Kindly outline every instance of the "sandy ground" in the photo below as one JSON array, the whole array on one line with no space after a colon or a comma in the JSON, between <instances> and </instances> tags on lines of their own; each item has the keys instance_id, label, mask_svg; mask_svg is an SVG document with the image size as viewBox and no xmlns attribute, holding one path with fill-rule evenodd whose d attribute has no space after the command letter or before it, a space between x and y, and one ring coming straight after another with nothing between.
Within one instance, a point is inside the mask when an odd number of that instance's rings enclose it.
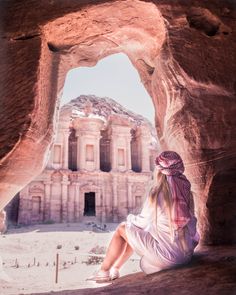
<instances>
[{"instance_id":1,"label":"sandy ground","mask_svg":"<svg viewBox=\"0 0 236 295\"><path fill-rule=\"evenodd\" d=\"M95 247L99 248L107 246L117 225L108 223L106 232L95 228L88 224L53 224L51 225L38 225L9 230L7 234L0 236L0 255L2 258L5 272L9 275L12 280L11 282L6 282L0 279L0 295L27 294L54 291L79 289L88 288L97 288L103 286L90 281L85 280L97 269L99 264L86 264L89 260L92 254L88 253ZM139 260L137 256L133 255L121 272L121 275L140 272L139 265ZM55 283L56 269L55 264L57 252L59 255L59 267L58 284ZM104 255L98 255L96 259L102 258Z\"/></svg>"}]
</instances>

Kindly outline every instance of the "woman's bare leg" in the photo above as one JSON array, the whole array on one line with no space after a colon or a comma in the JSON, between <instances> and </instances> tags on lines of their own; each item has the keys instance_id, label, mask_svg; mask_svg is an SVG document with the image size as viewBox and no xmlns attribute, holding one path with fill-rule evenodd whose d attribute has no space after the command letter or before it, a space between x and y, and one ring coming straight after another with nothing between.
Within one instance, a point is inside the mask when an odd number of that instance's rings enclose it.
<instances>
[{"instance_id":1,"label":"woman's bare leg","mask_svg":"<svg viewBox=\"0 0 236 295\"><path fill-rule=\"evenodd\" d=\"M119 270L121 267L129 258L133 253L134 252L130 245L127 242L124 250L124 251L120 256L115 262L113 265L113 267Z\"/></svg>"},{"instance_id":2,"label":"woman's bare leg","mask_svg":"<svg viewBox=\"0 0 236 295\"><path fill-rule=\"evenodd\" d=\"M122 259L121 262L124 260L124 262L128 259L126 251L126 248L128 251L127 244L127 239L125 231L125 224L121 223L117 228L114 234L110 243L104 260L101 266L101 270L106 271L110 270L110 269L115 263L121 257L126 253L125 257L123 258L127 257L126 260ZM118 266L121 264L119 262Z\"/></svg>"}]
</instances>

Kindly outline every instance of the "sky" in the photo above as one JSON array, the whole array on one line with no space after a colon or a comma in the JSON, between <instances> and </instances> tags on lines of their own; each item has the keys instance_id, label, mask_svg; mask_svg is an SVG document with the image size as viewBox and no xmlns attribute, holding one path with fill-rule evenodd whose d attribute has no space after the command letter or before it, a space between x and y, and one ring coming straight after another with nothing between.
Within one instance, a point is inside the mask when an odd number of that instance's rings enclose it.
<instances>
[{"instance_id":1,"label":"sky","mask_svg":"<svg viewBox=\"0 0 236 295\"><path fill-rule=\"evenodd\" d=\"M139 74L125 54L120 53L118 54L111 55L99 61L95 67L81 67L70 70L67 74L63 91L61 106L80 95L86 95L91 94L100 97L110 97L133 112L140 114L147 118L154 124L154 109L152 101L149 95L141 82Z\"/></svg>"}]
</instances>

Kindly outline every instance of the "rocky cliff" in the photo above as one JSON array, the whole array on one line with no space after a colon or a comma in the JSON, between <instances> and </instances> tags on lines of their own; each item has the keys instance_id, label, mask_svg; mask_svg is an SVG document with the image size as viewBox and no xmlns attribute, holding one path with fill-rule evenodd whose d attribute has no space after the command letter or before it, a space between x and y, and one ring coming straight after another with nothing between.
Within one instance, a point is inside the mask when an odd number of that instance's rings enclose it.
<instances>
[{"instance_id":1,"label":"rocky cliff","mask_svg":"<svg viewBox=\"0 0 236 295\"><path fill-rule=\"evenodd\" d=\"M235 101L236 81L236 11L235 2L231 0L200 1L196 0L182 1L165 0L151 1L126 0L108 1L73 0L67 1L30 1L26 6L24 1L1 1L0 52L0 182L0 211L11 198L43 169L55 130L60 95L68 70L74 67L95 65L98 60L113 53L123 52L127 55L140 74L141 80L152 98L156 113L156 129L164 149L173 149L180 153L186 165L186 173L191 181L194 194L202 241L206 243L232 243L236 241L235 195L236 131Z\"/></svg>"}]
</instances>

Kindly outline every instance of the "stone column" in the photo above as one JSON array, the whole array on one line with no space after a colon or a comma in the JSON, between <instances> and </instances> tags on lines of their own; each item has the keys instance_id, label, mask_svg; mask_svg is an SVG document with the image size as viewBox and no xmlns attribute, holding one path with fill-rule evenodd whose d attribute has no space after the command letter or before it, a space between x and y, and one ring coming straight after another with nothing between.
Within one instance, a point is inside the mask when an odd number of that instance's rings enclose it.
<instances>
[{"instance_id":1,"label":"stone column","mask_svg":"<svg viewBox=\"0 0 236 295\"><path fill-rule=\"evenodd\" d=\"M69 130L64 130L63 133L64 140L63 141L63 169L68 169L68 165L69 151L68 144L69 146L68 138L69 140Z\"/></svg>"},{"instance_id":2,"label":"stone column","mask_svg":"<svg viewBox=\"0 0 236 295\"><path fill-rule=\"evenodd\" d=\"M99 186L101 189L101 222L106 222L107 203L106 197L106 193L107 185L111 185L104 179L103 180L99 182Z\"/></svg>"},{"instance_id":3,"label":"stone column","mask_svg":"<svg viewBox=\"0 0 236 295\"><path fill-rule=\"evenodd\" d=\"M142 172L150 172L150 155L149 146L151 139L151 137L150 132L147 126L141 126L140 129L141 150L141 160Z\"/></svg>"},{"instance_id":4,"label":"stone column","mask_svg":"<svg viewBox=\"0 0 236 295\"><path fill-rule=\"evenodd\" d=\"M128 214L132 212L133 211L133 207L132 192L132 184L129 180L128 183L128 189L127 204L127 209L128 213L127 211Z\"/></svg>"},{"instance_id":5,"label":"stone column","mask_svg":"<svg viewBox=\"0 0 236 295\"><path fill-rule=\"evenodd\" d=\"M118 222L118 202L117 185L117 179L115 175L113 178L113 201L112 205L113 217L113 222Z\"/></svg>"},{"instance_id":6,"label":"stone column","mask_svg":"<svg viewBox=\"0 0 236 295\"><path fill-rule=\"evenodd\" d=\"M95 170L100 170L100 137L101 139L100 130L99 133L96 137L97 139L96 138L95 154Z\"/></svg>"},{"instance_id":7,"label":"stone column","mask_svg":"<svg viewBox=\"0 0 236 295\"><path fill-rule=\"evenodd\" d=\"M102 223L102 208L103 210L102 204L101 193L100 191L96 191L96 216Z\"/></svg>"},{"instance_id":8,"label":"stone column","mask_svg":"<svg viewBox=\"0 0 236 295\"><path fill-rule=\"evenodd\" d=\"M61 188L62 196L62 214L61 219L63 223L67 222L68 220L68 185L71 183L68 181L68 177L67 175L63 175L62 184L62 190Z\"/></svg>"},{"instance_id":9,"label":"stone column","mask_svg":"<svg viewBox=\"0 0 236 295\"><path fill-rule=\"evenodd\" d=\"M62 206L62 188L63 176L59 171L55 171L52 175L51 193L50 204L50 219L51 219L56 222L61 222L62 220L62 216L61 212Z\"/></svg>"},{"instance_id":10,"label":"stone column","mask_svg":"<svg viewBox=\"0 0 236 295\"><path fill-rule=\"evenodd\" d=\"M141 139L141 146L142 156L141 160L142 172L150 172L150 157L149 148L148 137L145 137Z\"/></svg>"},{"instance_id":11,"label":"stone column","mask_svg":"<svg viewBox=\"0 0 236 295\"><path fill-rule=\"evenodd\" d=\"M101 222L103 223L107 222L106 214L106 210L107 210L106 206L103 206L103 208L101 216Z\"/></svg>"},{"instance_id":12,"label":"stone column","mask_svg":"<svg viewBox=\"0 0 236 295\"><path fill-rule=\"evenodd\" d=\"M126 166L127 170L131 170L132 166L131 165L131 135L128 135L127 138L126 143L127 141L126 154Z\"/></svg>"},{"instance_id":13,"label":"stone column","mask_svg":"<svg viewBox=\"0 0 236 295\"><path fill-rule=\"evenodd\" d=\"M75 216L74 218L75 212L74 214L75 210L75 199L74 201L75 195L75 185L74 183L70 183L72 184L68 185L68 222L74 222L75 220Z\"/></svg>"},{"instance_id":14,"label":"stone column","mask_svg":"<svg viewBox=\"0 0 236 295\"><path fill-rule=\"evenodd\" d=\"M117 151L116 140L116 136L113 131L111 135L111 150L110 148L111 152L111 167L112 171L117 171Z\"/></svg>"},{"instance_id":15,"label":"stone column","mask_svg":"<svg viewBox=\"0 0 236 295\"><path fill-rule=\"evenodd\" d=\"M44 213L43 220L46 221L48 221L50 218L50 207L51 191L51 186L52 182L48 180L44 182L45 190L44 188L45 193L44 210L43 209Z\"/></svg>"},{"instance_id":16,"label":"stone column","mask_svg":"<svg viewBox=\"0 0 236 295\"><path fill-rule=\"evenodd\" d=\"M79 138L79 142L76 143L78 144L77 151L77 156L79 168L79 170L85 170L85 162L86 156L85 145L84 143L82 134L80 133L79 137L77 138Z\"/></svg>"},{"instance_id":17,"label":"stone column","mask_svg":"<svg viewBox=\"0 0 236 295\"><path fill-rule=\"evenodd\" d=\"M81 132L77 130L76 132L77 142L77 170L85 170L86 168L86 164L85 160L86 160L85 139L84 132Z\"/></svg>"},{"instance_id":18,"label":"stone column","mask_svg":"<svg viewBox=\"0 0 236 295\"><path fill-rule=\"evenodd\" d=\"M80 190L79 183L74 183L75 188L74 192L75 191L74 201L75 207L74 205L75 209L74 211L75 213L75 222L79 222L81 217L80 214Z\"/></svg>"},{"instance_id":19,"label":"stone column","mask_svg":"<svg viewBox=\"0 0 236 295\"><path fill-rule=\"evenodd\" d=\"M118 153L117 140L119 137L119 132L116 131L117 126L112 126L110 130L110 134L111 140L110 142L111 146L110 150L111 154L111 170L114 171L118 171Z\"/></svg>"},{"instance_id":20,"label":"stone column","mask_svg":"<svg viewBox=\"0 0 236 295\"><path fill-rule=\"evenodd\" d=\"M80 170L81 166L80 165L80 141L81 141L79 136L79 132L77 130L76 132L77 146L77 154L76 152L77 158L77 170Z\"/></svg>"}]
</instances>

